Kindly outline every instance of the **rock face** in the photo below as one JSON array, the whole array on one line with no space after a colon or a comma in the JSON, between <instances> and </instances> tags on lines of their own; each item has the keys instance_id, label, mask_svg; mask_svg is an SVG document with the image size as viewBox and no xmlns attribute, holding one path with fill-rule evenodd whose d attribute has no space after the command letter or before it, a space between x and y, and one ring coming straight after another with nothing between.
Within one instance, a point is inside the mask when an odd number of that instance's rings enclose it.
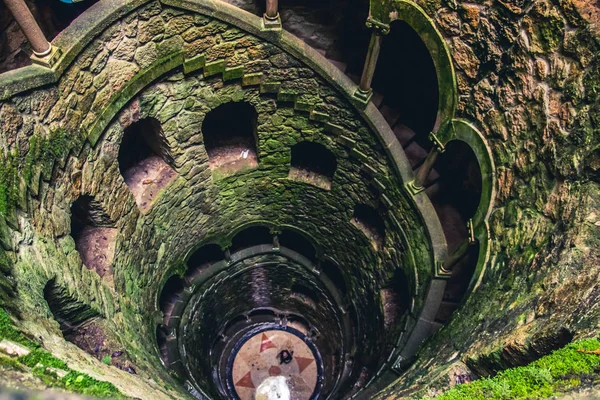
<instances>
[{"instance_id":1,"label":"rock face","mask_svg":"<svg viewBox=\"0 0 600 400\"><path fill-rule=\"evenodd\" d=\"M453 384L453 373L463 373L466 364L473 372L485 377L507 367L523 365L561 346L570 339L596 334L600 328L599 290L600 254L599 206L600 178L598 167L600 92L600 73L597 7L588 2L475 2L429 2L418 2L436 23L451 49L458 80L460 116L475 123L484 135L492 150L497 173L495 206L490 217L491 250L489 260L476 288L448 325L423 347L418 360L399 383L385 391L381 398L398 398L409 393L434 394Z\"/></svg>"}]
</instances>

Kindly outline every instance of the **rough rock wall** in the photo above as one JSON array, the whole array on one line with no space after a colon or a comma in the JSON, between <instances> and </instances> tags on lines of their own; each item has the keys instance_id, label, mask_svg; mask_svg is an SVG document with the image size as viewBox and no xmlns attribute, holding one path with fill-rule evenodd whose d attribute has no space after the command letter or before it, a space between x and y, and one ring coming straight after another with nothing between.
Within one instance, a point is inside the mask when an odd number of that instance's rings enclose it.
<instances>
[{"instance_id":1,"label":"rough rock wall","mask_svg":"<svg viewBox=\"0 0 600 400\"><path fill-rule=\"evenodd\" d=\"M492 150L497 171L497 196L490 220L491 246L490 258L478 287L449 324L424 346L416 363L395 386L385 391L383 397L394 398L416 391L433 393L454 383L453 372L464 373L468 365L475 374L486 376L504 368L524 364L562 345L573 337L590 335L600 330L600 249L599 199L600 181L600 71L597 7L590 2L556 1L480 1L473 3L434 0L418 2L435 21L451 49L458 79L459 101L458 116L473 122L485 136Z\"/></svg>"}]
</instances>

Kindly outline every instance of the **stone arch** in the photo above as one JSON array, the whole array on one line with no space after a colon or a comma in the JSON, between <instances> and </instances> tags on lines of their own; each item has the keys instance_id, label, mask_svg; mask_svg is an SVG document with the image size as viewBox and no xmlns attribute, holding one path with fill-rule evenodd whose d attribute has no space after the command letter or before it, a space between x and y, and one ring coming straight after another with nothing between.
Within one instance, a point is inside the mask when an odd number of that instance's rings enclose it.
<instances>
[{"instance_id":1,"label":"stone arch","mask_svg":"<svg viewBox=\"0 0 600 400\"><path fill-rule=\"evenodd\" d=\"M439 130L445 122L454 117L457 105L457 82L450 52L442 35L438 30L434 22L421 7L411 1L400 0L383 4L376 0L371 0L370 15L369 19L375 27L381 27L386 31L391 23L398 20L406 22L421 38L430 52L436 71L438 83L438 112L433 131Z\"/></svg>"},{"instance_id":2,"label":"stone arch","mask_svg":"<svg viewBox=\"0 0 600 400\"><path fill-rule=\"evenodd\" d=\"M149 117L136 121L125 129L119 149L118 157L119 171L130 191L133 195L138 206L142 212L149 211L160 189L168 185L177 175L172 167L173 163L169 147L160 123L157 119Z\"/></svg>"},{"instance_id":3,"label":"stone arch","mask_svg":"<svg viewBox=\"0 0 600 400\"><path fill-rule=\"evenodd\" d=\"M250 103L231 101L218 106L207 113L202 124L202 132L204 140L204 146L208 156L211 169L220 171L226 175L240 171L254 168L258 166L257 144L258 140L256 133L257 115L256 111Z\"/></svg>"},{"instance_id":4,"label":"stone arch","mask_svg":"<svg viewBox=\"0 0 600 400\"><path fill-rule=\"evenodd\" d=\"M478 286L480 277L482 276L490 256L490 247L489 242L490 238L488 220L492 212L496 190L495 184L496 180L495 173L495 167L491 151L481 133L471 124L463 120L456 119L452 121L452 135L450 140L459 140L467 144L473 152L477 160L481 175L481 196L477 207L472 219L472 227L473 233L478 242L478 248L476 265L468 288L465 294L465 297Z\"/></svg>"},{"instance_id":5,"label":"stone arch","mask_svg":"<svg viewBox=\"0 0 600 400\"><path fill-rule=\"evenodd\" d=\"M79 253L83 263L88 269L93 270L101 277L107 281L112 282L112 264L115 252L115 247L118 231L115 227L115 223L109 216L101 203L94 196L88 195L82 195L73 202L70 208L71 214L71 235L75 243L75 248Z\"/></svg>"},{"instance_id":6,"label":"stone arch","mask_svg":"<svg viewBox=\"0 0 600 400\"><path fill-rule=\"evenodd\" d=\"M379 250L383 247L385 240L385 224L382 217L376 209L370 206L363 204L357 204L354 208L353 215L350 222L361 231L369 240L375 250Z\"/></svg>"},{"instance_id":7,"label":"stone arch","mask_svg":"<svg viewBox=\"0 0 600 400\"><path fill-rule=\"evenodd\" d=\"M291 160L289 178L311 184L320 188L330 190L337 167L337 161L334 154L323 145L315 142L303 141L292 146L291 151Z\"/></svg>"},{"instance_id":8,"label":"stone arch","mask_svg":"<svg viewBox=\"0 0 600 400\"><path fill-rule=\"evenodd\" d=\"M98 312L84 302L80 301L63 286L56 281L56 278L52 278L46 284L43 290L43 295L54 318L59 324L63 335L67 335L71 332L87 322L101 315Z\"/></svg>"},{"instance_id":9,"label":"stone arch","mask_svg":"<svg viewBox=\"0 0 600 400\"><path fill-rule=\"evenodd\" d=\"M438 126L439 100L439 83L436 69L431 52L426 43L415 29L404 20L396 20L390 23L390 32L383 37L381 49L373 78L372 87L374 91L381 100L380 109L394 130L400 125L405 126L414 132L417 141L425 148L430 146L426 136Z\"/></svg>"}]
</instances>

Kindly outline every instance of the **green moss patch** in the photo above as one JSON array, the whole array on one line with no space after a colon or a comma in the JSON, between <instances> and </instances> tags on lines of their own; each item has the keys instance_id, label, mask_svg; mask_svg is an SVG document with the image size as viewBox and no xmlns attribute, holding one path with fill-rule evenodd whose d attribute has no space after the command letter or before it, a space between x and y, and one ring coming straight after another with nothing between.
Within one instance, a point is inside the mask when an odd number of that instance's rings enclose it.
<instances>
[{"instance_id":1,"label":"green moss patch","mask_svg":"<svg viewBox=\"0 0 600 400\"><path fill-rule=\"evenodd\" d=\"M33 350L29 354L15 359L1 357L0 366L7 368L22 370L27 367L31 369L31 373L41 379L47 386L59 388L89 396L115 399L126 398L112 383L99 381L86 374L70 369L64 361L59 359L41 348L40 344L25 337L13 324L8 314L0 307L0 340L5 339L24 345ZM59 377L58 370L64 371L65 375Z\"/></svg>"},{"instance_id":2,"label":"green moss patch","mask_svg":"<svg viewBox=\"0 0 600 400\"><path fill-rule=\"evenodd\" d=\"M546 398L574 388L580 385L582 381L598 379L600 372L600 355L587 353L578 350L591 351L600 349L600 339L584 339L570 344L526 366L508 369L499 373L494 378L483 378L468 384L457 385L441 395L435 398L439 400L450 400L469 399L473 400L486 399L527 399Z\"/></svg>"}]
</instances>

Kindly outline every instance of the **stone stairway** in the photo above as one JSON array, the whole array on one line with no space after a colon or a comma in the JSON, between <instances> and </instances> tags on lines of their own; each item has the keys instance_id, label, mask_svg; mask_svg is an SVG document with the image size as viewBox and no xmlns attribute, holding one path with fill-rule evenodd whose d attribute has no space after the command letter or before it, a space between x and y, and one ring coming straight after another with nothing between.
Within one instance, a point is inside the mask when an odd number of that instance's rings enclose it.
<instances>
[{"instance_id":1,"label":"stone stairway","mask_svg":"<svg viewBox=\"0 0 600 400\"><path fill-rule=\"evenodd\" d=\"M442 194L442 184L443 176L434 168L431 172L425 185L426 191L440 219L448 245L448 253L452 254L468 236L465 221L455 205L444 202ZM386 102L384 97L375 87L371 101L379 110L401 144L414 172L420 168L430 152L419 144L417 133L403 123L401 112ZM447 322L455 310L460 307L464 292L457 293L454 291L448 292L448 289L444 295L444 300L435 319L437 324L441 326ZM353 81L358 84L360 80L360 76L348 72L348 66L346 62L338 59L340 55L331 55L324 50L316 49L336 67L343 72ZM463 259L453 267L453 274L462 272L466 267Z\"/></svg>"}]
</instances>

